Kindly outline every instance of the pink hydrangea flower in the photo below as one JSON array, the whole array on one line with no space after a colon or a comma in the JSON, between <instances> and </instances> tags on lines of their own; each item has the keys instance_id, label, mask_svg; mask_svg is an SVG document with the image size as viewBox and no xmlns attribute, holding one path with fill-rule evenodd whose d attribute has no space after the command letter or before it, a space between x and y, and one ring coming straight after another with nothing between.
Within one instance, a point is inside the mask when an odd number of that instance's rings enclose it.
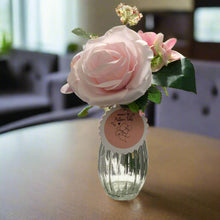
<instances>
[{"instance_id":1,"label":"pink hydrangea flower","mask_svg":"<svg viewBox=\"0 0 220 220\"><path fill-rule=\"evenodd\" d=\"M180 59L183 58L183 55L172 49L176 43L177 40L174 38L172 38L168 40L165 42L163 42L164 38L164 35L161 33L157 34L153 32L148 32L142 33L144 32L140 31L138 33L144 41L148 43L149 47L150 46L154 53L154 58L152 61L152 71L154 72L159 71L164 65L168 66L167 65L172 62Z\"/></svg>"}]
</instances>

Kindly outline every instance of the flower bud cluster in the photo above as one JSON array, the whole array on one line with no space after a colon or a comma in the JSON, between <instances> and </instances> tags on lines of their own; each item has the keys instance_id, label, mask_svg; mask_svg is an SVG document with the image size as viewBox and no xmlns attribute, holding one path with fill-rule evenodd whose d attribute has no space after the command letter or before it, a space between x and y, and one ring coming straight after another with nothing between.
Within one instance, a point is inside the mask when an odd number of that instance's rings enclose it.
<instances>
[{"instance_id":1,"label":"flower bud cluster","mask_svg":"<svg viewBox=\"0 0 220 220\"><path fill-rule=\"evenodd\" d=\"M120 3L115 10L117 14L120 18L121 22L126 25L129 24L131 26L136 25L140 20L143 17L142 13L139 12L136 6L131 7L133 6L125 5L124 3Z\"/></svg>"}]
</instances>

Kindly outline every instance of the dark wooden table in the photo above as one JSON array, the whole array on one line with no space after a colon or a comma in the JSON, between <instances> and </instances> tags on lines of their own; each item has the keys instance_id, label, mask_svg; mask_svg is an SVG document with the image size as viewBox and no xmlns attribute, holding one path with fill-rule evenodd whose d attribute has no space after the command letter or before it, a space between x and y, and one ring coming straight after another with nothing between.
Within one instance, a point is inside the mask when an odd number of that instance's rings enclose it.
<instances>
[{"instance_id":1,"label":"dark wooden table","mask_svg":"<svg viewBox=\"0 0 220 220\"><path fill-rule=\"evenodd\" d=\"M146 182L140 194L135 200L127 202L118 202L107 197L99 181L97 170L97 161L99 145L98 128L98 120L88 120L84 119L70 122L61 122L42 125L26 128L0 135L0 220L61 220L84 219L139 219L174 220L179 219L206 220L220 219L220 140L187 133L158 128L149 128L147 140L149 152L149 170Z\"/></svg>"}]
</instances>

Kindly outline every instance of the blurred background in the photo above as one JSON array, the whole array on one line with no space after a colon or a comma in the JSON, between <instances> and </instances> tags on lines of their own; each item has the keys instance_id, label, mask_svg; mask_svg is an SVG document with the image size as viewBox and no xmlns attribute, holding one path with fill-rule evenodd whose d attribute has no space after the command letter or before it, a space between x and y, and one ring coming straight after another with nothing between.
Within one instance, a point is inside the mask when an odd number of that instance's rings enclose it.
<instances>
[{"instance_id":1,"label":"blurred background","mask_svg":"<svg viewBox=\"0 0 220 220\"><path fill-rule=\"evenodd\" d=\"M70 69L70 62L75 53L81 50L85 42L71 33L72 29L80 27L89 32L101 35L115 25L120 25L120 21L114 10L121 1L111 0L104 1L100 0L0 0L0 131L6 131L21 126L46 121L61 120L73 118L73 109L85 104L73 94L64 96L59 91L60 87L64 84ZM162 104L157 106L151 105L147 111L150 125L165 127L197 133L220 138L220 106L219 102L220 76L220 4L219 0L132 0L127 0L125 4L136 5L144 16L138 25L134 27L134 30L152 31L157 33L162 32L165 36L165 40L175 36L178 40L175 49L191 59L195 67L196 73L198 96L178 91L169 90L170 95L164 98Z\"/></svg>"}]
</instances>

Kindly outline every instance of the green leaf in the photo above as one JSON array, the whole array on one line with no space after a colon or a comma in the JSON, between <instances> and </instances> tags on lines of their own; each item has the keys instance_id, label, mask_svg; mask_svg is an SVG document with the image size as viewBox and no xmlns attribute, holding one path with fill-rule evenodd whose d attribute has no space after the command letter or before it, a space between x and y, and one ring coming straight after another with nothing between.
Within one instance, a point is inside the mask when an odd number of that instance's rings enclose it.
<instances>
[{"instance_id":1,"label":"green leaf","mask_svg":"<svg viewBox=\"0 0 220 220\"><path fill-rule=\"evenodd\" d=\"M148 90L148 99L153 102L157 104L160 104L161 102L162 95L160 90L153 86L151 86Z\"/></svg>"},{"instance_id":2,"label":"green leaf","mask_svg":"<svg viewBox=\"0 0 220 220\"><path fill-rule=\"evenodd\" d=\"M182 59L171 63L167 65L169 66L164 66L162 69L157 72L153 74L153 84L163 87L169 87L179 89L196 93L195 73L194 68L192 64L186 57Z\"/></svg>"},{"instance_id":3,"label":"green leaf","mask_svg":"<svg viewBox=\"0 0 220 220\"><path fill-rule=\"evenodd\" d=\"M132 112L139 113L139 107L135 102L133 102L129 104L128 105L129 108Z\"/></svg>"},{"instance_id":4,"label":"green leaf","mask_svg":"<svg viewBox=\"0 0 220 220\"><path fill-rule=\"evenodd\" d=\"M82 29L80 28L76 28L72 30L72 34L73 33L78 36L86 39L89 39L93 37L96 37L96 35L89 33L88 33Z\"/></svg>"},{"instance_id":5,"label":"green leaf","mask_svg":"<svg viewBox=\"0 0 220 220\"><path fill-rule=\"evenodd\" d=\"M148 91L146 91L144 95L137 99L135 102L139 107L139 109L143 110L141 111L144 112L146 108L149 103L148 102Z\"/></svg>"},{"instance_id":6,"label":"green leaf","mask_svg":"<svg viewBox=\"0 0 220 220\"><path fill-rule=\"evenodd\" d=\"M92 108L94 106L89 106L91 105L88 106L83 109L78 113L78 117L84 117L88 115L88 110Z\"/></svg>"}]
</instances>

